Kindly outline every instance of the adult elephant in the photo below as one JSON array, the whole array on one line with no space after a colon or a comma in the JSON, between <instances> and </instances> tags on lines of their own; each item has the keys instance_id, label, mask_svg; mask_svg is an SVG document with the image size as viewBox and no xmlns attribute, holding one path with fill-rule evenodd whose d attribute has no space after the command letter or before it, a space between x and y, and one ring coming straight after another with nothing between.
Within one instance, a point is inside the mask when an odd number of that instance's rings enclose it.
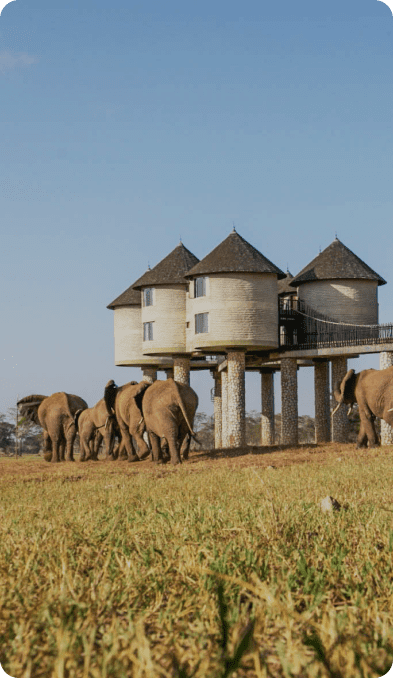
<instances>
[{"instance_id":1,"label":"adult elephant","mask_svg":"<svg viewBox=\"0 0 393 678\"><path fill-rule=\"evenodd\" d=\"M142 399L144 392L151 384L145 381L128 383L120 387L116 386L115 382L111 379L105 387L104 398L108 415L115 416L121 437L118 453L122 459L122 451L125 451L129 462L137 461L146 457L150 454L150 450L146 442L143 437L145 430L145 426L142 411ZM134 438L137 444L139 454L136 454L132 438Z\"/></svg>"},{"instance_id":2,"label":"adult elephant","mask_svg":"<svg viewBox=\"0 0 393 678\"><path fill-rule=\"evenodd\" d=\"M47 461L58 462L63 460L74 461L73 452L73 447L78 427L78 418L82 411L88 408L87 403L78 396L61 392L49 396L35 395L28 396L18 401L17 405L22 415L34 423L41 426L44 432L44 456Z\"/></svg>"},{"instance_id":3,"label":"adult elephant","mask_svg":"<svg viewBox=\"0 0 393 678\"><path fill-rule=\"evenodd\" d=\"M379 445L378 435L375 429L375 416L383 419L391 426L393 426L393 366L383 370L367 369L356 374L353 369L349 370L343 379L335 385L334 396L338 404L333 412L333 415L342 403L352 406L356 402L358 406L360 421L360 428L357 440L357 448L368 447L374 447Z\"/></svg>"},{"instance_id":4,"label":"adult elephant","mask_svg":"<svg viewBox=\"0 0 393 678\"><path fill-rule=\"evenodd\" d=\"M143 457L149 453L148 447L143 439L143 431L147 431L151 443L153 460L157 462L162 461L161 440L165 439L168 446L172 464L181 463L180 452L181 445L189 435L195 438L195 434L192 428L195 414L198 404L198 399L197 395L190 386L177 382L172 379L155 381L152 385L144 381L134 386L134 390L123 387L119 390L113 382L108 384L105 393L105 398L109 412L114 407L117 419L122 435L122 439L127 445L127 435L124 441L123 435L127 426L123 415L127 414L128 432L134 436L138 443L138 451L142 450ZM129 461L134 461L138 459L133 450L128 456ZM187 444L182 458L188 458L188 446Z\"/></svg>"},{"instance_id":5,"label":"adult elephant","mask_svg":"<svg viewBox=\"0 0 393 678\"><path fill-rule=\"evenodd\" d=\"M107 458L112 457L115 443L115 437L117 430L117 423L114 415L108 414L107 408L103 398L92 408L85 409L80 415L78 422L78 428L80 443L80 460L83 461L90 459L96 460L98 455L98 450L103 440Z\"/></svg>"}]
</instances>

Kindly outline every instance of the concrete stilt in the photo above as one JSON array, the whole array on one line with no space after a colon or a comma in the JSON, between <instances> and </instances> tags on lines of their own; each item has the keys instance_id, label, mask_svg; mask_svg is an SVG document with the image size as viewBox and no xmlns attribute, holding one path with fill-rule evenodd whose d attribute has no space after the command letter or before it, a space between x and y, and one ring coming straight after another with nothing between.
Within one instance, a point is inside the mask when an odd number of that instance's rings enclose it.
<instances>
[{"instance_id":1,"label":"concrete stilt","mask_svg":"<svg viewBox=\"0 0 393 678\"><path fill-rule=\"evenodd\" d=\"M281 361L281 390L282 412L282 429L281 436L282 444L290 445L294 445L298 444L298 399L297 376L297 360L293 358L283 358Z\"/></svg>"},{"instance_id":2,"label":"concrete stilt","mask_svg":"<svg viewBox=\"0 0 393 678\"><path fill-rule=\"evenodd\" d=\"M174 372L173 368L170 368L165 370L166 376L167 379L174 378Z\"/></svg>"},{"instance_id":3,"label":"concrete stilt","mask_svg":"<svg viewBox=\"0 0 393 678\"><path fill-rule=\"evenodd\" d=\"M144 381L152 383L157 380L157 370L153 368L143 368L143 381Z\"/></svg>"},{"instance_id":4,"label":"concrete stilt","mask_svg":"<svg viewBox=\"0 0 393 678\"><path fill-rule=\"evenodd\" d=\"M269 446L274 444L274 372L271 370L261 370L261 388L262 402L261 425L261 444L264 446Z\"/></svg>"},{"instance_id":5,"label":"concrete stilt","mask_svg":"<svg viewBox=\"0 0 393 678\"><path fill-rule=\"evenodd\" d=\"M229 446L228 441L228 375L227 371L221 371L221 381L222 403L222 447L225 448Z\"/></svg>"},{"instance_id":6,"label":"concrete stilt","mask_svg":"<svg viewBox=\"0 0 393 678\"><path fill-rule=\"evenodd\" d=\"M174 380L178 382L186 385L190 385L190 359L187 357L174 357Z\"/></svg>"},{"instance_id":7,"label":"concrete stilt","mask_svg":"<svg viewBox=\"0 0 393 678\"><path fill-rule=\"evenodd\" d=\"M349 423L347 414L348 406L342 405L337 411L332 418L331 427L331 436L332 442L340 442L344 443L348 441ZM331 380L332 386L332 390L336 389L336 384L342 381L348 370L347 359L345 356L339 356L331 359L332 373Z\"/></svg>"},{"instance_id":8,"label":"concrete stilt","mask_svg":"<svg viewBox=\"0 0 393 678\"><path fill-rule=\"evenodd\" d=\"M246 444L245 429L245 352L241 351L231 351L227 353L228 373L228 420L227 424L228 428L228 445L235 448L242 447Z\"/></svg>"},{"instance_id":9,"label":"concrete stilt","mask_svg":"<svg viewBox=\"0 0 393 678\"><path fill-rule=\"evenodd\" d=\"M316 360L314 368L314 381L315 403L315 443L330 442L330 401L329 378L329 362L326 360Z\"/></svg>"},{"instance_id":10,"label":"concrete stilt","mask_svg":"<svg viewBox=\"0 0 393 678\"><path fill-rule=\"evenodd\" d=\"M214 375L215 386L214 389L214 423L215 445L216 449L222 448L222 376L220 372L215 372Z\"/></svg>"},{"instance_id":11,"label":"concrete stilt","mask_svg":"<svg viewBox=\"0 0 393 678\"><path fill-rule=\"evenodd\" d=\"M381 445L389 445L393 444L393 429L388 423L381 419ZM393 365L393 352L380 352L380 370L385 369Z\"/></svg>"}]
</instances>

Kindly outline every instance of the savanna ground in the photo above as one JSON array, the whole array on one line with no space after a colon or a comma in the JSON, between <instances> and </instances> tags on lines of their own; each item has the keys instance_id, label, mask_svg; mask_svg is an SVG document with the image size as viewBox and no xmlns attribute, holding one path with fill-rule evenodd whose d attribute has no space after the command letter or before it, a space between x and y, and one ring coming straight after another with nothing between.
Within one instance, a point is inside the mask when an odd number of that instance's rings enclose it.
<instances>
[{"instance_id":1,"label":"savanna ground","mask_svg":"<svg viewBox=\"0 0 393 678\"><path fill-rule=\"evenodd\" d=\"M225 676L259 678L363 678L383 676L393 663L393 446L356 452L353 445L332 444L266 451L255 448L248 455L237 452L193 452L188 462L179 467L106 461L49 465L41 457L0 458L0 664L14 678L159 678L221 678ZM328 494L341 503L341 511L324 514L318 504Z\"/></svg>"}]
</instances>

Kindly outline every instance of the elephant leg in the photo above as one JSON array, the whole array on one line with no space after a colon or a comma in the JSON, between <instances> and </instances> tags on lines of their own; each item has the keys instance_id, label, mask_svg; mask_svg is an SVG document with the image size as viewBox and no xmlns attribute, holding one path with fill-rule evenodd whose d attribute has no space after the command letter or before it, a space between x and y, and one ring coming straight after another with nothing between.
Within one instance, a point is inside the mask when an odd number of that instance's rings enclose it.
<instances>
[{"instance_id":1,"label":"elephant leg","mask_svg":"<svg viewBox=\"0 0 393 678\"><path fill-rule=\"evenodd\" d=\"M52 453L52 445L51 440L48 433L44 429L43 434L43 454L46 461L51 461Z\"/></svg>"},{"instance_id":2,"label":"elephant leg","mask_svg":"<svg viewBox=\"0 0 393 678\"><path fill-rule=\"evenodd\" d=\"M118 452L117 450L118 455L118 459L121 461L123 460L127 460L127 452L126 448L122 439L121 440L119 443ZM131 439L132 448L134 449L132 440Z\"/></svg>"},{"instance_id":3,"label":"elephant leg","mask_svg":"<svg viewBox=\"0 0 393 678\"><path fill-rule=\"evenodd\" d=\"M175 428L171 428L170 432L165 436L167 440L169 448L171 461L173 465L181 463L180 452L180 448L178 440L178 432Z\"/></svg>"},{"instance_id":4,"label":"elephant leg","mask_svg":"<svg viewBox=\"0 0 393 678\"><path fill-rule=\"evenodd\" d=\"M96 431L90 442L90 448L91 452L90 456L93 461L97 461L100 448L103 438L103 436L100 431Z\"/></svg>"},{"instance_id":5,"label":"elephant leg","mask_svg":"<svg viewBox=\"0 0 393 678\"><path fill-rule=\"evenodd\" d=\"M65 457L66 461L74 461L73 452L73 446L76 435L76 428L74 423L67 429L65 436L66 442L66 446Z\"/></svg>"},{"instance_id":6,"label":"elephant leg","mask_svg":"<svg viewBox=\"0 0 393 678\"><path fill-rule=\"evenodd\" d=\"M191 442L191 437L187 426L185 422L180 425L179 430L179 435L178 439L179 443L179 446L183 460L187 460L189 455L189 451Z\"/></svg>"},{"instance_id":7,"label":"elephant leg","mask_svg":"<svg viewBox=\"0 0 393 678\"><path fill-rule=\"evenodd\" d=\"M84 434L80 433L79 437L80 447L80 461L83 462L88 458L88 437Z\"/></svg>"},{"instance_id":8,"label":"elephant leg","mask_svg":"<svg viewBox=\"0 0 393 678\"><path fill-rule=\"evenodd\" d=\"M158 463L163 463L161 451L160 441L160 437L155 434L156 433L150 432L149 431L149 435L152 451L152 458L153 462Z\"/></svg>"},{"instance_id":9,"label":"elephant leg","mask_svg":"<svg viewBox=\"0 0 393 678\"><path fill-rule=\"evenodd\" d=\"M367 446L367 435L364 427L363 422L360 422L360 426L359 431L357 438L357 442L356 449L366 448Z\"/></svg>"},{"instance_id":10,"label":"elephant leg","mask_svg":"<svg viewBox=\"0 0 393 678\"><path fill-rule=\"evenodd\" d=\"M66 443L65 439L61 439L59 445L59 456L61 461L65 461L65 455Z\"/></svg>"},{"instance_id":11,"label":"elephant leg","mask_svg":"<svg viewBox=\"0 0 393 678\"><path fill-rule=\"evenodd\" d=\"M52 446L52 450L51 463L57 463L61 461L60 452L60 442L59 437L53 436L51 438Z\"/></svg>"},{"instance_id":12,"label":"elephant leg","mask_svg":"<svg viewBox=\"0 0 393 678\"><path fill-rule=\"evenodd\" d=\"M106 459L112 456L115 440L115 436L113 431L109 428L105 429L104 430L103 437L104 443L104 447L106 455Z\"/></svg>"},{"instance_id":13,"label":"elephant leg","mask_svg":"<svg viewBox=\"0 0 393 678\"><path fill-rule=\"evenodd\" d=\"M377 447L379 443L374 424L373 417L369 415L370 416L366 416L362 421L367 438L369 448Z\"/></svg>"},{"instance_id":14,"label":"elephant leg","mask_svg":"<svg viewBox=\"0 0 393 678\"><path fill-rule=\"evenodd\" d=\"M150 454L150 450L140 431L136 430L132 430L130 429L129 433L134 437L137 444L138 452L138 456L140 460L146 459Z\"/></svg>"},{"instance_id":15,"label":"elephant leg","mask_svg":"<svg viewBox=\"0 0 393 678\"><path fill-rule=\"evenodd\" d=\"M129 430L121 427L122 444L125 449L127 453L127 458L129 462L139 461L139 458L135 452L131 436Z\"/></svg>"}]
</instances>

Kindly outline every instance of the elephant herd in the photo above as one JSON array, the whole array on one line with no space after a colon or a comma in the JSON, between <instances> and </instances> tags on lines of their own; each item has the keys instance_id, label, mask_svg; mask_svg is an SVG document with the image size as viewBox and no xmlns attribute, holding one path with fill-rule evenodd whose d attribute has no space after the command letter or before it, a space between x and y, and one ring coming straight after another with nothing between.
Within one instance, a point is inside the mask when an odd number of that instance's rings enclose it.
<instances>
[{"instance_id":1,"label":"elephant herd","mask_svg":"<svg viewBox=\"0 0 393 678\"><path fill-rule=\"evenodd\" d=\"M125 458L131 462L144 459L151 454L153 461L159 463L165 460L164 453L169 454L172 464L181 463L181 450L183 459L187 459L191 438L196 438L193 428L194 417L198 404L197 394L190 386L169 379L150 383L146 381L128 383L119 387L112 380L106 385L103 398L91 409L81 397L61 392L49 396L33 395L22 398L17 404L22 416L42 427L44 456L48 462L74 461L73 448L77 432L80 440L80 460L97 459L98 451L103 441L108 459ZM116 437L119 442L115 448Z\"/></svg>"}]
</instances>

